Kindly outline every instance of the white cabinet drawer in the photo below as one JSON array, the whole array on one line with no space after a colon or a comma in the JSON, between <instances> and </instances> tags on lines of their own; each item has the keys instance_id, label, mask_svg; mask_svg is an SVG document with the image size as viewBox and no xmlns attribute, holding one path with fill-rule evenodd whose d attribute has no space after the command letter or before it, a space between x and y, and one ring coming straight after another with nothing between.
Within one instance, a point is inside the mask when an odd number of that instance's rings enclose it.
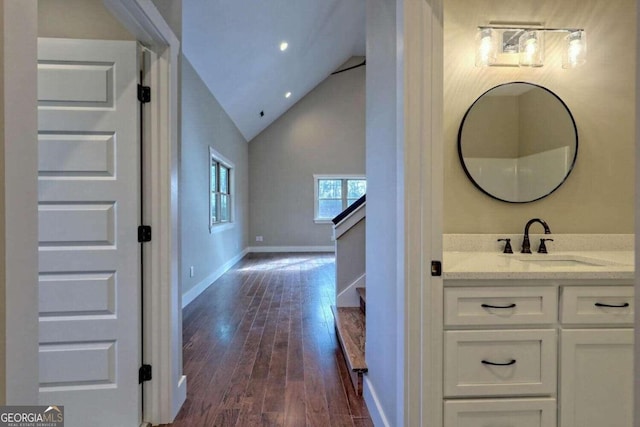
<instances>
[{"instance_id":1,"label":"white cabinet drawer","mask_svg":"<svg viewBox=\"0 0 640 427\"><path fill-rule=\"evenodd\" d=\"M444 408L444 427L477 427L498 426L521 427L556 427L556 400L548 397L543 399L502 399L445 401Z\"/></svg>"},{"instance_id":2,"label":"white cabinet drawer","mask_svg":"<svg viewBox=\"0 0 640 427\"><path fill-rule=\"evenodd\" d=\"M554 395L556 390L556 330L502 330L498 331L445 331L444 395L448 397L465 396Z\"/></svg>"},{"instance_id":3,"label":"white cabinet drawer","mask_svg":"<svg viewBox=\"0 0 640 427\"><path fill-rule=\"evenodd\" d=\"M634 321L633 286L565 286L562 290L561 317L561 324L577 324L632 325Z\"/></svg>"},{"instance_id":4,"label":"white cabinet drawer","mask_svg":"<svg viewBox=\"0 0 640 427\"><path fill-rule=\"evenodd\" d=\"M553 287L462 287L460 288L446 288L444 292L445 316L445 326L481 325L486 326L536 324L554 324L557 320L557 289Z\"/></svg>"}]
</instances>

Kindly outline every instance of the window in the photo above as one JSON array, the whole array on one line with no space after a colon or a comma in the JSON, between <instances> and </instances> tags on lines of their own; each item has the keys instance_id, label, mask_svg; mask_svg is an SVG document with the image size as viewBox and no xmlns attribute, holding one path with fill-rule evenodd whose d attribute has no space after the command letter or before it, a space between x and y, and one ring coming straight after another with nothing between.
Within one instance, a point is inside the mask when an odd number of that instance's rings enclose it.
<instances>
[{"instance_id":1,"label":"window","mask_svg":"<svg viewBox=\"0 0 640 427\"><path fill-rule=\"evenodd\" d=\"M366 193L366 177L360 176L314 175L315 185L315 222L328 222Z\"/></svg>"},{"instance_id":2,"label":"window","mask_svg":"<svg viewBox=\"0 0 640 427\"><path fill-rule=\"evenodd\" d=\"M232 220L232 185L233 165L209 146L210 176L210 218L209 225L210 231L218 224L230 223Z\"/></svg>"}]
</instances>

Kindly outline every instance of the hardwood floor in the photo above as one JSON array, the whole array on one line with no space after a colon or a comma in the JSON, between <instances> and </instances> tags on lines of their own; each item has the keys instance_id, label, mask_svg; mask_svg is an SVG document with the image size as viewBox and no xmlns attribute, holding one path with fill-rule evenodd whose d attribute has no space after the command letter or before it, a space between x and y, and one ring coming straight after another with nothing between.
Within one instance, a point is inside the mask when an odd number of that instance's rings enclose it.
<instances>
[{"instance_id":1,"label":"hardwood floor","mask_svg":"<svg viewBox=\"0 0 640 427\"><path fill-rule=\"evenodd\" d=\"M237 426L242 427L265 426L373 426L363 399L355 394L335 336L331 306L334 302L335 267L333 254L249 254L210 287L183 311L184 372L188 378L187 400L171 427Z\"/></svg>"}]
</instances>

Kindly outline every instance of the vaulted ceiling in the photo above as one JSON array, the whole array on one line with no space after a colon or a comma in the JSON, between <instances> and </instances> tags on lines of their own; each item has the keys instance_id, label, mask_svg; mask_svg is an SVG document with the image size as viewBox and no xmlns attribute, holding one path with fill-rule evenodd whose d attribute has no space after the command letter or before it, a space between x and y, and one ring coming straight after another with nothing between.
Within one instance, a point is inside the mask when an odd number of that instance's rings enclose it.
<instances>
[{"instance_id":1,"label":"vaulted ceiling","mask_svg":"<svg viewBox=\"0 0 640 427\"><path fill-rule=\"evenodd\" d=\"M352 56L365 56L365 0L183 0L183 51L202 79L247 140L251 140ZM288 42L288 49L280 51L281 42Z\"/></svg>"}]
</instances>

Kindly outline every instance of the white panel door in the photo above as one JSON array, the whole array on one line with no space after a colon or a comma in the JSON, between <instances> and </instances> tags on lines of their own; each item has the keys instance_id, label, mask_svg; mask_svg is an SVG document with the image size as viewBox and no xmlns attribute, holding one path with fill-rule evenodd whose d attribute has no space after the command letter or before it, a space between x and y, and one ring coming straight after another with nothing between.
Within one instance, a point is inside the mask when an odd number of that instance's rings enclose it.
<instances>
[{"instance_id":1,"label":"white panel door","mask_svg":"<svg viewBox=\"0 0 640 427\"><path fill-rule=\"evenodd\" d=\"M39 244L39 348L40 404L64 405L67 427L138 427L141 418L140 391L137 372L140 365L140 254L137 235L140 207L139 121L137 103L137 49L136 42L40 39L38 46Z\"/></svg>"}]
</instances>

